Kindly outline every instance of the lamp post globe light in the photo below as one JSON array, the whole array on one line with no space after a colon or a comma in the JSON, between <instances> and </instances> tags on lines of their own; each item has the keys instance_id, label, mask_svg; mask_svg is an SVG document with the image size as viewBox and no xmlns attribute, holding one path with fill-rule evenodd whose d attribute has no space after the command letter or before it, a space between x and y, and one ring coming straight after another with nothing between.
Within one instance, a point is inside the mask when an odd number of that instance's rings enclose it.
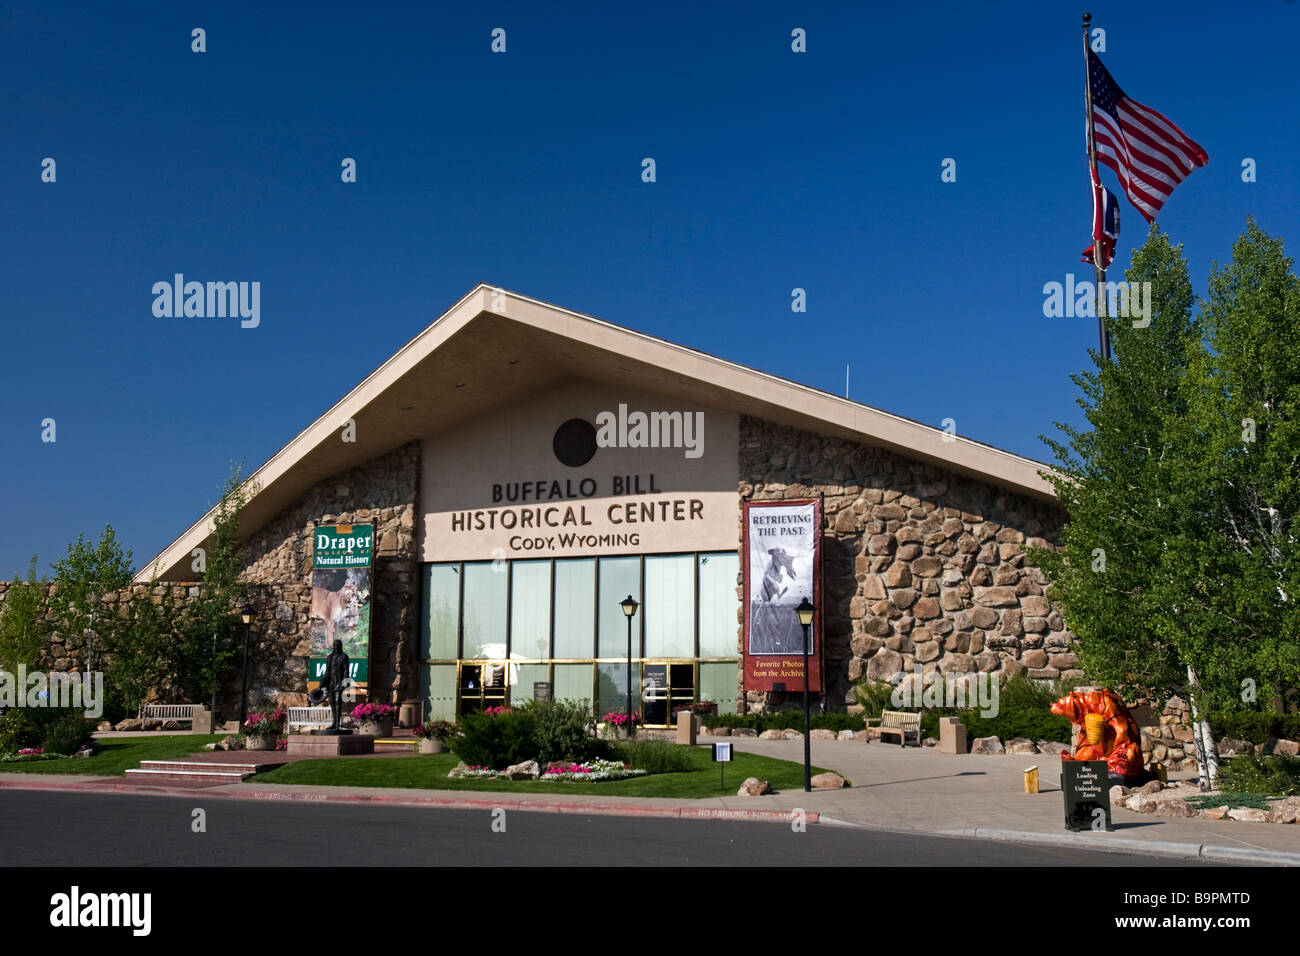
<instances>
[{"instance_id":1,"label":"lamp post globe light","mask_svg":"<svg viewBox=\"0 0 1300 956\"><path fill-rule=\"evenodd\" d=\"M243 661L241 677L241 698L240 727L242 731L247 715L247 672L249 637L251 621L253 617L253 609L246 603L241 609L240 615L244 628L243 651Z\"/></svg>"},{"instance_id":2,"label":"lamp post globe light","mask_svg":"<svg viewBox=\"0 0 1300 956\"><path fill-rule=\"evenodd\" d=\"M629 738L634 734L634 727L632 719L631 670L632 640L632 620L640 604L629 594L620 604L627 621L627 700L626 709L627 731Z\"/></svg>"},{"instance_id":3,"label":"lamp post globe light","mask_svg":"<svg viewBox=\"0 0 1300 956\"><path fill-rule=\"evenodd\" d=\"M815 608L805 596L795 610L799 622L803 629L803 696L804 718L804 748L805 792L811 792L810 727L809 660L810 627L814 618Z\"/></svg>"}]
</instances>

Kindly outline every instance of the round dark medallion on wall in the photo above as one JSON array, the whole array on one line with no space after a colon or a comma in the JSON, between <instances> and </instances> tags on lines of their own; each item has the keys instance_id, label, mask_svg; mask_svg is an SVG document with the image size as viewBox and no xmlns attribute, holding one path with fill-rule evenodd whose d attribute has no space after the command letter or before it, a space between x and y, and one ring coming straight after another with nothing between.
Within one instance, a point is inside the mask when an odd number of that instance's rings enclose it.
<instances>
[{"instance_id":1,"label":"round dark medallion on wall","mask_svg":"<svg viewBox=\"0 0 1300 956\"><path fill-rule=\"evenodd\" d=\"M569 467L580 467L591 460L597 450L596 431L594 426L585 420L574 418L563 423L556 431L553 440L553 450L556 457L561 463Z\"/></svg>"}]
</instances>

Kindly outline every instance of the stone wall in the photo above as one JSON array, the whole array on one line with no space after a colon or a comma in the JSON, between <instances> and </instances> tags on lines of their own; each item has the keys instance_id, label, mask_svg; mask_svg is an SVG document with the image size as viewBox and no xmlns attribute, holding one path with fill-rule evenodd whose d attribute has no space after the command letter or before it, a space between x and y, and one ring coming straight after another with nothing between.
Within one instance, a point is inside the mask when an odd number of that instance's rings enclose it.
<instances>
[{"instance_id":1,"label":"stone wall","mask_svg":"<svg viewBox=\"0 0 1300 956\"><path fill-rule=\"evenodd\" d=\"M824 619L828 710L855 704L851 685L863 676L882 680L920 665L923 673L1024 672L1035 678L1080 677L1070 635L1058 611L1044 598L1044 572L1026 562L1025 546L1055 546L1064 515L1061 508L877 448L745 417L740 424L740 499L773 500L824 497ZM751 712L784 703L784 694L745 693L745 705Z\"/></svg>"},{"instance_id":2,"label":"stone wall","mask_svg":"<svg viewBox=\"0 0 1300 956\"><path fill-rule=\"evenodd\" d=\"M418 441L319 483L255 533L247 543L249 563L242 577L253 586L251 597L257 616L253 629L257 641L250 665L250 701L274 701L284 706L304 704L310 637L312 534L317 524L374 524L376 536L372 585L370 686L374 699L386 702L403 700L418 691L413 652L419 600L419 580L415 541L416 503L420 464Z\"/></svg>"},{"instance_id":3,"label":"stone wall","mask_svg":"<svg viewBox=\"0 0 1300 956\"><path fill-rule=\"evenodd\" d=\"M410 443L391 453L318 483L251 537L247 543L248 563L240 577L251 585L248 596L256 615L251 628L248 686L250 711L269 705L290 706L304 704L310 636L312 533L317 524L374 523L377 532L372 586L370 686L375 699L387 702L409 698L419 690L414 654L419 598L419 579L415 537L416 501L419 473L419 443ZM85 642L56 634L51 627L40 661L41 670L66 672L85 667ZM226 718L239 716L240 690L237 677L218 694L217 711ZM159 599L168 587L181 603L199 595L197 583L154 585L153 596ZM123 594L105 595L105 606L116 606ZM139 596L150 590L148 585L132 585L130 593ZM6 597L8 584L0 581L0 606Z\"/></svg>"},{"instance_id":4,"label":"stone wall","mask_svg":"<svg viewBox=\"0 0 1300 956\"><path fill-rule=\"evenodd\" d=\"M1156 761L1163 762L1171 770L1180 771L1197 770L1196 751L1191 721L1190 706L1180 697L1171 697L1153 724L1140 726L1141 736L1140 744L1144 764L1149 767ZM1146 707L1144 714L1150 711Z\"/></svg>"}]
</instances>

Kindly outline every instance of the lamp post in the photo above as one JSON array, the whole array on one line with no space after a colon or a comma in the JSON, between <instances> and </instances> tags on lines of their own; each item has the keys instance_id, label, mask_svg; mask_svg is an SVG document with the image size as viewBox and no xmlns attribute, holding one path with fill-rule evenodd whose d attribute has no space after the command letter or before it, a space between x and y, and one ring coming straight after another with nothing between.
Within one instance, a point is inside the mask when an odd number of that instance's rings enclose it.
<instances>
[{"instance_id":1,"label":"lamp post","mask_svg":"<svg viewBox=\"0 0 1300 956\"><path fill-rule=\"evenodd\" d=\"M633 735L631 658L632 654L632 618L636 614L639 604L630 594L620 605L627 620L627 701L626 710L627 730L629 738Z\"/></svg>"},{"instance_id":2,"label":"lamp post","mask_svg":"<svg viewBox=\"0 0 1300 956\"><path fill-rule=\"evenodd\" d=\"M809 640L810 628L816 609L805 596L795 610L799 621L803 629L803 679L804 733L804 760L805 792L811 792L810 724L809 669Z\"/></svg>"},{"instance_id":3,"label":"lamp post","mask_svg":"<svg viewBox=\"0 0 1300 956\"><path fill-rule=\"evenodd\" d=\"M253 616L253 609L246 603L241 609L240 614L244 629L243 654L243 661L241 679L241 703L240 726L242 728L247 716L247 674L249 638L251 621Z\"/></svg>"}]
</instances>

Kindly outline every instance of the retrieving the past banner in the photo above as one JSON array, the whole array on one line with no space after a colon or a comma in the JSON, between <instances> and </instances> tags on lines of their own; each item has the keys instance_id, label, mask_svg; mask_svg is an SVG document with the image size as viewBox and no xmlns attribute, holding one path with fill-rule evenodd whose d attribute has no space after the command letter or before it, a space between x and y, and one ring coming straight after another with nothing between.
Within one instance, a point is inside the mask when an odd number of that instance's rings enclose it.
<instances>
[{"instance_id":1,"label":"retrieving the past banner","mask_svg":"<svg viewBox=\"0 0 1300 956\"><path fill-rule=\"evenodd\" d=\"M819 500L804 501L747 502L744 507L744 681L746 690L802 691L804 670L804 633L795 610L804 598L820 606L821 564L821 512ZM821 613L816 613L809 635L809 691L821 690Z\"/></svg>"},{"instance_id":2,"label":"retrieving the past banner","mask_svg":"<svg viewBox=\"0 0 1300 956\"><path fill-rule=\"evenodd\" d=\"M319 684L326 660L336 639L342 641L343 650L350 657L350 670L359 702L366 697L370 648L373 539L373 525L316 526L313 533L313 558L309 664L307 690L312 692Z\"/></svg>"}]
</instances>

